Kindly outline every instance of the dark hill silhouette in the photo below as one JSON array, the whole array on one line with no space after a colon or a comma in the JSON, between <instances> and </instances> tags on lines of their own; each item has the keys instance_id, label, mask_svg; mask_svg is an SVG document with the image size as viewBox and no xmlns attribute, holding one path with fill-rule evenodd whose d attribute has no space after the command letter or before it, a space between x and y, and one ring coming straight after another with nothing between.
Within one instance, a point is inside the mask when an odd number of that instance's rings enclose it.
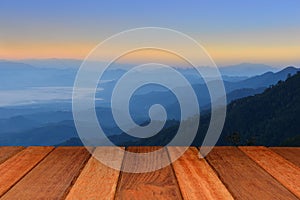
<instances>
[{"instance_id":1,"label":"dark hill silhouette","mask_svg":"<svg viewBox=\"0 0 300 200\"><path fill-rule=\"evenodd\" d=\"M278 145L300 145L299 137L300 133L300 86L300 72L284 81L286 82L280 81L274 86L267 89L264 93L234 101L228 105L228 109L226 123L223 132L223 137L221 140L222 143L234 133L240 137L239 144L253 143L257 145L275 146ZM299 141L294 141L297 137ZM288 68L285 72L289 72Z\"/></svg>"},{"instance_id":2,"label":"dark hill silhouette","mask_svg":"<svg viewBox=\"0 0 300 200\"><path fill-rule=\"evenodd\" d=\"M273 72L268 72L260 75L254 76L244 80L237 82L230 82L224 81L224 83L227 93L229 93L235 90L237 90L245 88L251 88L255 89L265 87L265 88L275 84L279 81L285 81L289 75L291 76L296 74L300 69L298 68L292 67L290 66L280 71L275 73Z\"/></svg>"},{"instance_id":3,"label":"dark hill silhouette","mask_svg":"<svg viewBox=\"0 0 300 200\"><path fill-rule=\"evenodd\" d=\"M246 87L244 87L245 89L248 85L248 88L257 88L265 86L269 86L275 84L280 80L286 80L286 79L289 75L293 75L297 73L299 70L300 69L290 66L276 73L270 72L265 73L261 75L252 77L252 78L247 79L240 82L238 83L241 85Z\"/></svg>"},{"instance_id":4,"label":"dark hill silhouette","mask_svg":"<svg viewBox=\"0 0 300 200\"><path fill-rule=\"evenodd\" d=\"M271 86L262 93L254 96L244 98L234 101L228 105L227 116L223 131L217 145L253 145L276 146L300 146L300 94L300 71L297 74L289 78L285 81L279 81L275 86ZM173 138L178 126L178 123L165 129L159 133L159 136L153 136L153 138L140 140L135 140L130 142L118 143L118 145L164 145ZM210 115L208 114L201 117L201 124L196 138L193 144L195 146L201 145L209 123Z\"/></svg>"}]
</instances>

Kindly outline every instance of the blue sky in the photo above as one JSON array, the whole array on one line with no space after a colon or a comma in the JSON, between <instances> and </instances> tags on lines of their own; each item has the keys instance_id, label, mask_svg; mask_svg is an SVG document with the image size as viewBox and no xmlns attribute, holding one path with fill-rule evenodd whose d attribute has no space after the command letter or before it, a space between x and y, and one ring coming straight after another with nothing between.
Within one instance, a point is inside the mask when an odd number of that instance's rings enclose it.
<instances>
[{"instance_id":1,"label":"blue sky","mask_svg":"<svg viewBox=\"0 0 300 200\"><path fill-rule=\"evenodd\" d=\"M47 0L43 1L33 0L20 1L12 0L1 0L0 5L0 58L9 59L40 58L48 58L52 57L63 58L82 58L97 44L111 35L127 29L146 26L157 26L175 29L191 36L201 43L208 51L218 64L230 64L242 62L257 62L275 65L281 65L300 64L300 36L300 1L228 1L177 1L173 0L155 1L71 1Z\"/></svg>"}]
</instances>

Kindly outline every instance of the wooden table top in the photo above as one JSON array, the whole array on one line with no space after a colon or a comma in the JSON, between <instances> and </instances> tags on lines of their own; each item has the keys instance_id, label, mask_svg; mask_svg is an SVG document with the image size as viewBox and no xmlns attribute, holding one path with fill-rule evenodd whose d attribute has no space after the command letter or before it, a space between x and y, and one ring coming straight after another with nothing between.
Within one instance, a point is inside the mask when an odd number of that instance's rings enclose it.
<instances>
[{"instance_id":1,"label":"wooden table top","mask_svg":"<svg viewBox=\"0 0 300 200\"><path fill-rule=\"evenodd\" d=\"M300 199L300 148L275 147L271 148L261 147L215 147L204 159L199 157L198 148L190 147L178 160L163 168L149 173L130 173L113 169L103 164L96 159L83 147L0 147L0 200L47 199L89 200L100 199L204 199ZM147 152L155 150L159 147L127 147L125 153L121 154L112 147L96 147L91 150L95 155L100 154L109 155L116 166L123 167L137 166L142 165L146 167L152 163L160 164L162 157L152 157L147 160L139 159L134 161L131 157L126 156L127 152ZM182 147L164 147L163 155L168 159L173 159Z\"/></svg>"}]
</instances>

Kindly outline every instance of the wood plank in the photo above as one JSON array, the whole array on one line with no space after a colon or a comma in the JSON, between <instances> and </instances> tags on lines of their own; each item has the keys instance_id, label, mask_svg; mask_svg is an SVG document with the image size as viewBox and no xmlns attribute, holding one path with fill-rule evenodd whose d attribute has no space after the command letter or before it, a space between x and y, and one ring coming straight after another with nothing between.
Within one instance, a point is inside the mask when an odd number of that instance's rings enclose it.
<instances>
[{"instance_id":1,"label":"wood plank","mask_svg":"<svg viewBox=\"0 0 300 200\"><path fill-rule=\"evenodd\" d=\"M79 174L84 165L90 156L89 152L83 147L58 147L53 151L41 162L0 199L20 199L24 200L39 199L60 199L64 198L70 187L72 183Z\"/></svg>"},{"instance_id":2,"label":"wood plank","mask_svg":"<svg viewBox=\"0 0 300 200\"><path fill-rule=\"evenodd\" d=\"M265 147L240 147L241 150L257 163L264 169L269 173L283 185L296 195L296 196L300 198L300 167L296 166L271 150Z\"/></svg>"},{"instance_id":3,"label":"wood plank","mask_svg":"<svg viewBox=\"0 0 300 200\"><path fill-rule=\"evenodd\" d=\"M173 164L176 176L184 199L200 199L233 199L233 198L211 167L208 164L205 159L199 157L199 151L195 147L191 147L177 160ZM177 158L185 147L168 147L168 151L171 159Z\"/></svg>"},{"instance_id":4,"label":"wood plank","mask_svg":"<svg viewBox=\"0 0 300 200\"><path fill-rule=\"evenodd\" d=\"M119 150L119 147L98 147L94 152L92 157L91 157L75 183L72 188L66 199L68 200L79 199L87 199L92 200L105 199L109 200L114 198L118 180L123 159L124 153ZM108 162L120 170L113 169L98 161L96 157L100 157ZM126 148L121 148L124 150Z\"/></svg>"},{"instance_id":5,"label":"wood plank","mask_svg":"<svg viewBox=\"0 0 300 200\"><path fill-rule=\"evenodd\" d=\"M18 147L14 146L10 147L2 146L4 147L0 147L0 164L2 163L8 159L24 149L26 148L22 147Z\"/></svg>"},{"instance_id":6,"label":"wood plank","mask_svg":"<svg viewBox=\"0 0 300 200\"><path fill-rule=\"evenodd\" d=\"M209 163L215 170L218 174L223 183L225 184L235 199L298 199L298 198L270 175L245 154L236 147L215 147L207 156L206 158Z\"/></svg>"},{"instance_id":7,"label":"wood plank","mask_svg":"<svg viewBox=\"0 0 300 200\"><path fill-rule=\"evenodd\" d=\"M0 196L1 196L6 192L18 181L27 173L33 168L46 156L53 150L53 147L29 147L24 150L20 152L6 161L0 165Z\"/></svg>"},{"instance_id":8,"label":"wood plank","mask_svg":"<svg viewBox=\"0 0 300 200\"><path fill-rule=\"evenodd\" d=\"M283 157L294 164L300 167L300 148L298 147L272 147L270 149Z\"/></svg>"},{"instance_id":9,"label":"wood plank","mask_svg":"<svg viewBox=\"0 0 300 200\"><path fill-rule=\"evenodd\" d=\"M171 165L168 166L163 168L152 172L144 173L133 173L121 172L120 179L117 190L115 199L182 199L178 184ZM126 151L123 163L123 169L130 169L138 171L139 167L152 169L153 165L159 165L168 159L168 155L166 150L164 147L162 150L163 154L155 154L146 158L147 159L129 157ZM153 151L158 149L160 147L130 147L127 149L131 152L140 153L145 153Z\"/></svg>"}]
</instances>

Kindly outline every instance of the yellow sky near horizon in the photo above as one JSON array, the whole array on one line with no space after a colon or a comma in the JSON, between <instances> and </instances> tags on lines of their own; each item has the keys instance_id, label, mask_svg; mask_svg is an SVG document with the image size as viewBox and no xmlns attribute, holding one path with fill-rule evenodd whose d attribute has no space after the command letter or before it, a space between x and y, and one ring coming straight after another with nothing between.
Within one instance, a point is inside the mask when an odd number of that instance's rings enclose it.
<instances>
[{"instance_id":1,"label":"yellow sky near horizon","mask_svg":"<svg viewBox=\"0 0 300 200\"><path fill-rule=\"evenodd\" d=\"M208 44L203 46L217 65L227 65L245 62L262 63L275 66L286 65L296 65L300 64L300 45L284 45L282 44L278 46L259 45L255 44L251 45L227 44ZM0 41L0 59L16 60L27 59L67 58L76 59L84 59L97 44L92 42L81 42L73 43L75 42L57 43L32 43L24 41L25 42L10 42ZM123 60L127 62L141 62L144 60L149 60L152 56L157 62L161 61L165 61L180 65L180 60L176 59L175 57L160 51L141 51L127 56ZM113 47L109 50L103 56L109 56L112 51L113 53ZM189 52L192 56L197 57L197 52Z\"/></svg>"},{"instance_id":2,"label":"yellow sky near horizon","mask_svg":"<svg viewBox=\"0 0 300 200\"><path fill-rule=\"evenodd\" d=\"M73 2L53 0L49 1L1 1L0 12L0 59L14 60L29 59L67 58L82 59L100 42L114 35L127 30L145 27L161 27L178 31L186 34L200 43L207 51L218 66L236 64L245 62L252 63L261 63L280 67L288 65L300 66L300 1L278 1L270 3L269 1L216 1L166 1L152 2L138 1L132 2L120 1L79 1ZM149 53L144 52L126 59L130 62L139 62L143 59L148 59ZM173 45L184 46L183 42L176 41L170 41L172 37L163 37L156 35L159 42L168 42ZM158 58L170 61L168 56L155 54ZM190 50L189 54L194 57L199 56L198 52ZM103 55L108 57L114 46ZM134 42L139 40L133 37Z\"/></svg>"}]
</instances>

